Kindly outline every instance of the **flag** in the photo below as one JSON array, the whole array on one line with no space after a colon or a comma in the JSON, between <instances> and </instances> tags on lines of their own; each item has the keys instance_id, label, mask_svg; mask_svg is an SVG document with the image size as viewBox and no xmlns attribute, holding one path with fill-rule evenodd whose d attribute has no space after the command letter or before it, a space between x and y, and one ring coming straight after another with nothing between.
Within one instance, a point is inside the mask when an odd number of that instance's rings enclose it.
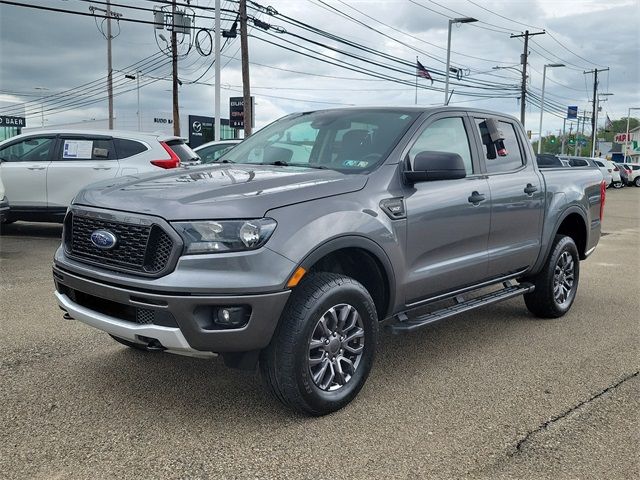
<instances>
[{"instance_id":1,"label":"flag","mask_svg":"<svg viewBox=\"0 0 640 480\"><path fill-rule=\"evenodd\" d=\"M606 116L605 127L605 131L610 131L613 129L613 125L611 120L607 114Z\"/></svg>"},{"instance_id":2,"label":"flag","mask_svg":"<svg viewBox=\"0 0 640 480\"><path fill-rule=\"evenodd\" d=\"M417 60L416 59L417 64L416 69L417 67L417 76L430 80L432 85L433 85L434 82L430 74L426 68Z\"/></svg>"}]
</instances>

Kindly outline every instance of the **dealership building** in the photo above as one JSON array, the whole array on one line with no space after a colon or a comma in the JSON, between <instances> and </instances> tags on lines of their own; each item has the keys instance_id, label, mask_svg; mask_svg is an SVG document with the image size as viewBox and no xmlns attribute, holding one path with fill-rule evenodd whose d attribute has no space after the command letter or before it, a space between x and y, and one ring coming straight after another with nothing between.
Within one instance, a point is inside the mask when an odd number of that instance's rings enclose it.
<instances>
[{"instance_id":1,"label":"dealership building","mask_svg":"<svg viewBox=\"0 0 640 480\"><path fill-rule=\"evenodd\" d=\"M131 114L122 113L114 118L114 130L163 133L169 135L173 135L173 122L171 112L161 111L147 112L139 118L135 112ZM181 136L187 139L192 148L199 146L214 139L214 118L209 116L185 114L181 112L180 130ZM50 129L73 130L108 130L108 118L101 118L71 123L48 125L43 128ZM232 139L239 138L239 130L230 127L228 119L221 119L221 139ZM22 128L22 134L42 130L42 125ZM12 136L18 133L14 132Z\"/></svg>"}]
</instances>

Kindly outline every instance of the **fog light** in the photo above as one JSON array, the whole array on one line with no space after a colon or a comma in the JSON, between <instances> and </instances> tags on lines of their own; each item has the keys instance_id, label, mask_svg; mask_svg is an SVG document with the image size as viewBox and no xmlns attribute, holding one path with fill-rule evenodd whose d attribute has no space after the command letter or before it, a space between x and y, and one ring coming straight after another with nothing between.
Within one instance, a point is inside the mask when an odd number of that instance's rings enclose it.
<instances>
[{"instance_id":1,"label":"fog light","mask_svg":"<svg viewBox=\"0 0 640 480\"><path fill-rule=\"evenodd\" d=\"M249 319L251 311L248 306L235 306L233 307L219 307L214 313L214 323L220 327L229 328L238 328L246 325Z\"/></svg>"}]
</instances>

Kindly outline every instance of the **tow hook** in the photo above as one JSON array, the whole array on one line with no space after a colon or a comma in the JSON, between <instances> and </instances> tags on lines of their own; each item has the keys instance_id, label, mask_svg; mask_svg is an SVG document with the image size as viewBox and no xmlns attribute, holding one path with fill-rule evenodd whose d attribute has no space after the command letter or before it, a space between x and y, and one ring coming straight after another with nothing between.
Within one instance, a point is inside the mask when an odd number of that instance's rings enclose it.
<instances>
[{"instance_id":1,"label":"tow hook","mask_svg":"<svg viewBox=\"0 0 640 480\"><path fill-rule=\"evenodd\" d=\"M149 351L156 352L161 352L167 349L157 340L155 339L150 339L150 340L145 348Z\"/></svg>"}]
</instances>

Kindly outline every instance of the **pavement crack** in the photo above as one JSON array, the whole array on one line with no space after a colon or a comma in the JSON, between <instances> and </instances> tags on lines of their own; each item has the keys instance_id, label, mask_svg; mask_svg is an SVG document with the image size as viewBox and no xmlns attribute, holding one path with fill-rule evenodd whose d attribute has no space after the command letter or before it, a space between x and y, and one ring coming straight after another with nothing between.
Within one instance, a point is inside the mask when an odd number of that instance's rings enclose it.
<instances>
[{"instance_id":1,"label":"pavement crack","mask_svg":"<svg viewBox=\"0 0 640 480\"><path fill-rule=\"evenodd\" d=\"M627 381L640 375L640 371L636 371L626 375L615 383L610 385L594 394L587 399L580 402L563 412L549 419L534 429L528 431L517 443L514 451L508 456L513 456L521 452L524 445L533 435L545 430L550 426L562 419L593 401L601 397L607 393L615 389Z\"/></svg>"}]
</instances>

